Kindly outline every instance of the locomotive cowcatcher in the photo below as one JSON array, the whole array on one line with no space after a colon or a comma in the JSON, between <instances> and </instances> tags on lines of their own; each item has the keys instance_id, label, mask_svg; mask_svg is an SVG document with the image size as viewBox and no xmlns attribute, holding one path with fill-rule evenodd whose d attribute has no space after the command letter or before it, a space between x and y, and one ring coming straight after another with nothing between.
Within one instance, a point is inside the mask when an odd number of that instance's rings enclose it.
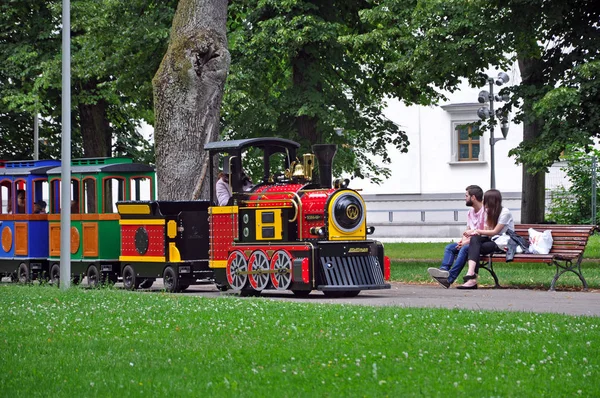
<instances>
[{"instance_id":1,"label":"locomotive cowcatcher","mask_svg":"<svg viewBox=\"0 0 600 398\"><path fill-rule=\"evenodd\" d=\"M361 290L389 288L390 263L380 242L366 238L375 228L367 227L365 203L358 192L348 188L348 180L332 182L332 161L336 151L335 145L313 145L313 153L297 158L298 142L279 138L253 138L240 140L211 142L204 149L209 152L210 199L199 201L177 201L123 202L118 204L122 226L121 261L128 262L133 274L133 283L128 284L124 276L125 287L135 288L138 280L163 276L166 290L179 291L210 277L221 290L233 289L244 295L256 295L266 289L290 290L299 296L306 296L313 290L319 290L329 297L349 297L358 295ZM231 195L228 205L218 207L215 185L219 177L218 165L227 176ZM248 189L244 184L247 178L245 170L261 169L255 185Z\"/></svg>"}]
</instances>

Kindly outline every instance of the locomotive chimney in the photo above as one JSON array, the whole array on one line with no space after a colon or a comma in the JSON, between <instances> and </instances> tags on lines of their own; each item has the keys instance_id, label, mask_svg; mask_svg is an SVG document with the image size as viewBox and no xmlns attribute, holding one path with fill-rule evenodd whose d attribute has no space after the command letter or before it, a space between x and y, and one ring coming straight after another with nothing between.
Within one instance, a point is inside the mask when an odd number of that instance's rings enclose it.
<instances>
[{"instance_id":1,"label":"locomotive chimney","mask_svg":"<svg viewBox=\"0 0 600 398\"><path fill-rule=\"evenodd\" d=\"M322 188L332 188L332 161L335 155L337 148L336 144L315 144L312 148L315 155L318 161L319 166L319 170L320 184Z\"/></svg>"}]
</instances>

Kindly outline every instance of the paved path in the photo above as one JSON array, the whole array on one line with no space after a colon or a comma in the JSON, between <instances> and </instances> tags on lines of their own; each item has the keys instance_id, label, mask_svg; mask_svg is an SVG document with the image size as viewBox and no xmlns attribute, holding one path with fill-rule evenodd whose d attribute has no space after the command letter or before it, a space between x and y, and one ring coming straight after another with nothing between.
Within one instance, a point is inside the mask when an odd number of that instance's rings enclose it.
<instances>
[{"instance_id":1,"label":"paved path","mask_svg":"<svg viewBox=\"0 0 600 398\"><path fill-rule=\"evenodd\" d=\"M312 292L308 298L295 298L292 293L271 291L264 291L261 297L277 300L317 303L342 303L366 305L413 307L452 308L463 309L538 312L556 313L574 315L600 316L600 291L576 292L559 291L555 292L523 289L501 289L483 288L467 291L453 288L445 289L437 285L392 283L392 288L388 290L364 291L356 298L329 299L324 297L321 292ZM210 297L215 297L231 295L231 293L221 293L212 285L197 285L189 288L183 295L198 295ZM152 290L160 290L162 286L161 280L157 280Z\"/></svg>"}]
</instances>

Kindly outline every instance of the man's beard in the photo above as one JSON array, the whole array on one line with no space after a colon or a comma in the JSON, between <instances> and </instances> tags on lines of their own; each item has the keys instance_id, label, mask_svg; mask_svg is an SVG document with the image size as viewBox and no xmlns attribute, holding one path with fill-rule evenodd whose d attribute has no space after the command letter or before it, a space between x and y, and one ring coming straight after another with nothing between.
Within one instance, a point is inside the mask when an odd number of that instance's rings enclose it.
<instances>
[{"instance_id":1,"label":"man's beard","mask_svg":"<svg viewBox=\"0 0 600 398\"><path fill-rule=\"evenodd\" d=\"M467 207L471 207L473 206L473 202L470 198L468 199L467 199L465 203Z\"/></svg>"}]
</instances>

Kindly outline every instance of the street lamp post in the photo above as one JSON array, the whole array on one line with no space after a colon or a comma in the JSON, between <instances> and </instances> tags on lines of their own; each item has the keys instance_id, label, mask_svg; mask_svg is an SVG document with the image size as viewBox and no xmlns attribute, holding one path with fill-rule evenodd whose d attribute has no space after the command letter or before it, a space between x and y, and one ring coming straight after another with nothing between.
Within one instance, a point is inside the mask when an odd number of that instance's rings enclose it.
<instances>
[{"instance_id":1,"label":"street lamp post","mask_svg":"<svg viewBox=\"0 0 600 398\"><path fill-rule=\"evenodd\" d=\"M489 108L483 107L478 109L477 113L481 120L489 119L490 133L490 152L491 174L490 188L495 189L495 153L494 149L496 141L505 140L508 133L508 116L500 110L494 111L494 102L508 101L509 98L507 94L500 96L498 95L494 95L494 83L499 86L503 85L509 81L509 77L505 72L500 72L496 78L488 76L487 81L489 85L489 92L484 90L480 91L478 98L479 103L489 103ZM495 122L496 117L501 118L501 131L504 138L495 138L494 135Z\"/></svg>"}]
</instances>

